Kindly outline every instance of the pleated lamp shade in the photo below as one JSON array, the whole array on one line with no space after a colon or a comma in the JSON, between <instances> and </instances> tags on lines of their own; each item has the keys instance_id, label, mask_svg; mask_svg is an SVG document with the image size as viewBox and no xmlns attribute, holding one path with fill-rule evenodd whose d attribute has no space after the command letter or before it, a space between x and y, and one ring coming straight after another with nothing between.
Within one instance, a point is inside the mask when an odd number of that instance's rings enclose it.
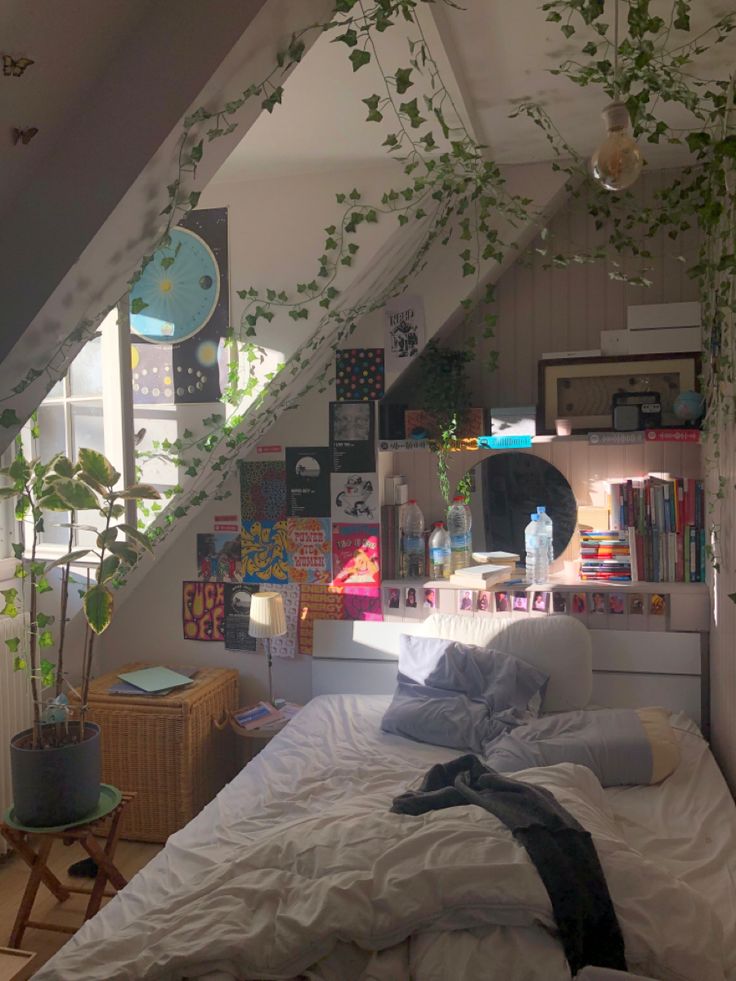
<instances>
[{"instance_id":1,"label":"pleated lamp shade","mask_svg":"<svg viewBox=\"0 0 736 981\"><path fill-rule=\"evenodd\" d=\"M269 591L253 593L250 609L249 635L256 638L267 638L284 635L287 631L283 599L280 593Z\"/></svg>"}]
</instances>

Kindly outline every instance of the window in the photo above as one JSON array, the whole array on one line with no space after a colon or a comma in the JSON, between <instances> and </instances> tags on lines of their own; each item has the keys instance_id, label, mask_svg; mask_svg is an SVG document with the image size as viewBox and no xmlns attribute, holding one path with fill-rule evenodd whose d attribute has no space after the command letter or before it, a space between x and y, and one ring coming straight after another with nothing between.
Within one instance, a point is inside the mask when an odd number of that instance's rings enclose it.
<instances>
[{"instance_id":1,"label":"window","mask_svg":"<svg viewBox=\"0 0 736 981\"><path fill-rule=\"evenodd\" d=\"M34 439L29 424L23 431L24 448L27 455L47 461L60 451L75 461L80 448L90 448L104 453L121 473L132 483L131 469L126 463L124 432L125 420L121 397L121 352L128 349L127 341L121 346L121 332L118 328L118 312L114 308L101 324L100 335L87 343L75 358L65 378L55 384L37 410L38 434ZM62 554L68 546L69 529L62 526L71 520L68 512L48 512L45 517L43 533L40 540L46 555ZM102 519L97 511L79 511L75 516L78 524L101 528ZM94 543L95 532L79 528L76 533L76 544L84 547ZM136 520L133 511L127 520Z\"/></svg>"}]
</instances>

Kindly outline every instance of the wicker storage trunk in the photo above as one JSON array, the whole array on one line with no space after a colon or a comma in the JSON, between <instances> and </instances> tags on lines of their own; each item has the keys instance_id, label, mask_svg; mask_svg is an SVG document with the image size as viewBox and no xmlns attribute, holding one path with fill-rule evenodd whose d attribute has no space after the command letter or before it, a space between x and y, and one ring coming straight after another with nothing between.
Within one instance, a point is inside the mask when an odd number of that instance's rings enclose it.
<instances>
[{"instance_id":1,"label":"wicker storage trunk","mask_svg":"<svg viewBox=\"0 0 736 981\"><path fill-rule=\"evenodd\" d=\"M122 838L162 843L198 813L237 772L236 736L229 726L220 731L216 727L238 704L238 672L232 669L216 668L199 668L191 686L173 691L164 697L116 695L108 693L109 687L117 682L119 673L152 666L144 663L133 663L98 678L90 686L88 719L101 725L102 780L126 791L135 791L137 795L127 810L122 832Z\"/></svg>"}]
</instances>

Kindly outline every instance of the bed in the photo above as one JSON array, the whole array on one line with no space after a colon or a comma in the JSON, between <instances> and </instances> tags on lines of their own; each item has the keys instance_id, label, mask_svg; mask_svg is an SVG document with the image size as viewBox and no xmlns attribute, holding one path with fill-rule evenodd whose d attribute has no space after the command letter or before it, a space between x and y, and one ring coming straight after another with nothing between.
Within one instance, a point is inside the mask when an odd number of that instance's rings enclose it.
<instances>
[{"instance_id":1,"label":"bed","mask_svg":"<svg viewBox=\"0 0 736 981\"><path fill-rule=\"evenodd\" d=\"M571 977L562 950L539 899L511 904L518 883L530 878L528 861L507 833L489 841L487 815L478 808L456 808L410 825L410 817L387 814L391 799L416 783L430 766L458 757L458 750L417 742L381 731L381 720L393 696L374 694L319 694L191 823L169 839L165 848L36 975L38 981L125 981L301 977L310 981L484 979L555 981ZM736 981L736 808L697 725L682 712L673 712L670 721L680 743L680 763L660 785L612 787L604 791L587 768L569 763L526 771L518 777L547 786L584 824L589 814L619 919L641 975L678 981ZM563 631L551 639L547 620L541 647L548 646L580 698L590 691L590 652L571 652ZM442 631L473 630L446 617ZM488 876L485 855L494 861L494 876ZM485 636L499 632L485 620ZM496 889L492 903L484 891Z\"/></svg>"}]
</instances>

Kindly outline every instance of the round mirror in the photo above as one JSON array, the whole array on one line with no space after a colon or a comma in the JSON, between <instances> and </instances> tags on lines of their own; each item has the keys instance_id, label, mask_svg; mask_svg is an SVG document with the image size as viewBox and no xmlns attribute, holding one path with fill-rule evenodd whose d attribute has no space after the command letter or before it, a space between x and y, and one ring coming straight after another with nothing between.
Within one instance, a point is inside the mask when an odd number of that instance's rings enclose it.
<instances>
[{"instance_id":1,"label":"round mirror","mask_svg":"<svg viewBox=\"0 0 736 981\"><path fill-rule=\"evenodd\" d=\"M569 543L577 524L577 504L569 483L556 467L544 460L529 453L508 452L493 454L472 467L473 489L471 496L473 550L492 551L507 551L519 554L523 563L525 559L524 531L538 505L544 505L553 522L553 548L555 557L560 556Z\"/></svg>"}]
</instances>

